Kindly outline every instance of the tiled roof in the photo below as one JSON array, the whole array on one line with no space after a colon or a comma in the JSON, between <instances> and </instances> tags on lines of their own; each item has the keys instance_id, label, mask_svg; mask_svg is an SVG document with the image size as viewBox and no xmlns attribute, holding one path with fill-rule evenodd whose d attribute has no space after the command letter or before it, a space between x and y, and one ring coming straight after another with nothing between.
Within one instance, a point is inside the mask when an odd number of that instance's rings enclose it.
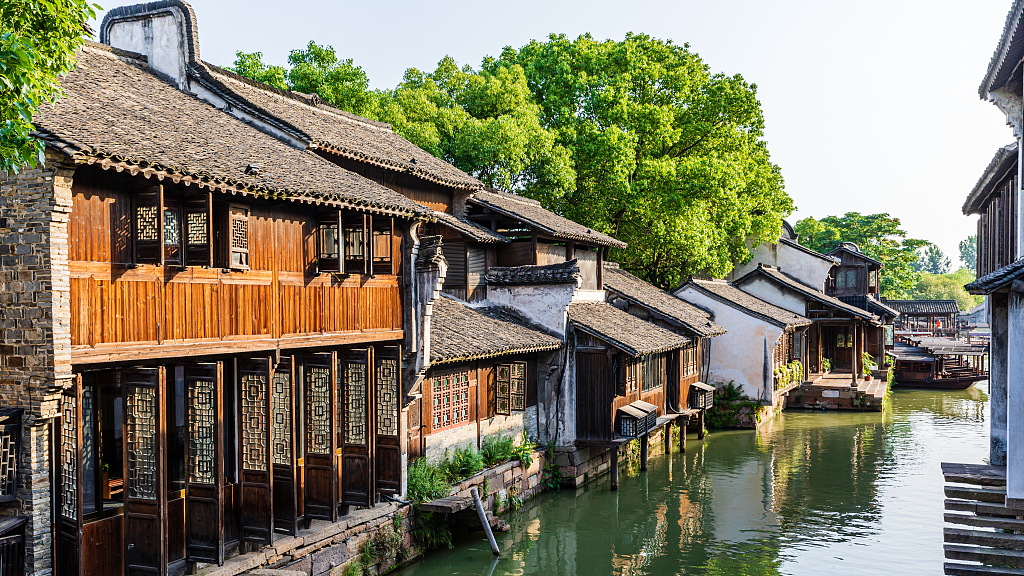
<instances>
[{"instance_id":1,"label":"tiled roof","mask_svg":"<svg viewBox=\"0 0 1024 576\"><path fill-rule=\"evenodd\" d=\"M883 265L880 261L868 256L858 249L859 250L852 250L843 245L844 243L838 246L826 254L831 256L839 252L846 252L856 257L861 258L869 262L877 265L881 267Z\"/></svg>"},{"instance_id":2,"label":"tiled roof","mask_svg":"<svg viewBox=\"0 0 1024 576\"><path fill-rule=\"evenodd\" d=\"M1005 175L1018 160L1018 144L1014 142L997 150L994 156L966 200L961 211L966 215L982 212L995 187L1001 180L1000 176Z\"/></svg>"},{"instance_id":3,"label":"tiled roof","mask_svg":"<svg viewBox=\"0 0 1024 576\"><path fill-rule=\"evenodd\" d=\"M883 299L883 302L888 306L896 310L902 315L947 314L955 314L959 312L958 306L956 300L895 300Z\"/></svg>"},{"instance_id":4,"label":"tiled roof","mask_svg":"<svg viewBox=\"0 0 1024 576\"><path fill-rule=\"evenodd\" d=\"M430 349L431 363L436 364L456 362L513 354L555 350L563 345L561 340L529 325L527 321L508 309L499 307L474 308L446 296L434 300L430 329Z\"/></svg>"},{"instance_id":5,"label":"tiled roof","mask_svg":"<svg viewBox=\"0 0 1024 576\"><path fill-rule=\"evenodd\" d=\"M640 319L605 302L578 302L568 305L569 320L575 328L596 337L633 356L641 356L681 348L692 342L687 338Z\"/></svg>"},{"instance_id":6,"label":"tiled roof","mask_svg":"<svg viewBox=\"0 0 1024 576\"><path fill-rule=\"evenodd\" d=\"M1024 278L1024 257L1010 264L985 275L966 285L964 289L973 294L988 294L997 290L1017 279Z\"/></svg>"},{"instance_id":7,"label":"tiled roof","mask_svg":"<svg viewBox=\"0 0 1024 576\"><path fill-rule=\"evenodd\" d=\"M603 281L605 289L635 303L668 317L703 337L716 336L727 333L726 329L714 323L710 313L646 282L621 269L618 263L604 262Z\"/></svg>"},{"instance_id":8,"label":"tiled roof","mask_svg":"<svg viewBox=\"0 0 1024 576\"><path fill-rule=\"evenodd\" d=\"M492 267L487 270L486 281L488 285L524 285L547 284L576 284L580 276L577 260L573 259L566 262L546 265L529 265L514 267Z\"/></svg>"},{"instance_id":9,"label":"tiled roof","mask_svg":"<svg viewBox=\"0 0 1024 576\"><path fill-rule=\"evenodd\" d=\"M834 297L828 295L796 279L777 268L760 264L758 267L735 281L734 285L741 287L748 281L757 276L768 278L773 281L820 303L837 309L858 318L877 321L878 317L864 309L844 302Z\"/></svg>"},{"instance_id":10,"label":"tiled roof","mask_svg":"<svg viewBox=\"0 0 1024 576\"><path fill-rule=\"evenodd\" d=\"M392 131L391 125L360 117L338 109L324 102L317 96L285 91L257 82L207 63L193 69L199 80L217 93L231 97L234 103L264 120L280 120L313 146L342 156L400 172L409 173L429 181L461 189L474 190L483 187L479 181L446 162L433 156Z\"/></svg>"},{"instance_id":11,"label":"tiled roof","mask_svg":"<svg viewBox=\"0 0 1024 576\"><path fill-rule=\"evenodd\" d=\"M215 189L344 206L359 209L430 218L430 210L381 185L333 164L311 152L298 150L173 87L148 71L146 65L127 59L123 52L90 42L78 52L78 67L60 82L66 96L52 106L43 106L34 121L39 138L82 162L98 162L105 167L114 167L196 183ZM259 170L246 170L253 165Z\"/></svg>"},{"instance_id":12,"label":"tiled roof","mask_svg":"<svg viewBox=\"0 0 1024 576\"><path fill-rule=\"evenodd\" d=\"M482 190L475 193L469 198L469 202L483 206L507 216L521 220L555 237L610 247L625 248L628 244L556 214L542 207L538 201L519 195L493 190Z\"/></svg>"},{"instance_id":13,"label":"tiled roof","mask_svg":"<svg viewBox=\"0 0 1024 576\"><path fill-rule=\"evenodd\" d=\"M681 290L690 285L699 292L755 317L762 319L772 324L785 328L805 326L811 324L811 320L801 315L793 313L754 296L722 280L706 280L692 279L675 294L681 294Z\"/></svg>"},{"instance_id":14,"label":"tiled roof","mask_svg":"<svg viewBox=\"0 0 1024 576\"><path fill-rule=\"evenodd\" d=\"M1024 32L1021 28L1022 11L1024 11L1024 0L1014 0L1005 22L1003 31L996 49L991 59L984 78L979 88L979 95L982 99L986 98L989 91L1006 83L1013 71L1024 56Z\"/></svg>"},{"instance_id":15,"label":"tiled roof","mask_svg":"<svg viewBox=\"0 0 1024 576\"><path fill-rule=\"evenodd\" d=\"M894 317L899 316L899 311L889 306L874 298L863 295L848 295L846 296L837 296L838 299L846 303L866 310L880 316L889 316Z\"/></svg>"},{"instance_id":16,"label":"tiled roof","mask_svg":"<svg viewBox=\"0 0 1024 576\"><path fill-rule=\"evenodd\" d=\"M438 222L447 226L459 232L470 239L483 243L496 244L507 243L511 241L508 238L476 223L469 221L462 217L435 210L433 213Z\"/></svg>"}]
</instances>

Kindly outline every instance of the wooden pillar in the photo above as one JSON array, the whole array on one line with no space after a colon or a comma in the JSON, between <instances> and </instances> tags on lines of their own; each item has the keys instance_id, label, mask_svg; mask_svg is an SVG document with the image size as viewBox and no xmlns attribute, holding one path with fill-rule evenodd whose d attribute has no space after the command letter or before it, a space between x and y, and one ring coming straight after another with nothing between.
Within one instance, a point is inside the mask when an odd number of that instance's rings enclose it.
<instances>
[{"instance_id":1,"label":"wooden pillar","mask_svg":"<svg viewBox=\"0 0 1024 576\"><path fill-rule=\"evenodd\" d=\"M640 441L640 471L646 471L648 462L648 447L649 433L642 435Z\"/></svg>"},{"instance_id":2,"label":"wooden pillar","mask_svg":"<svg viewBox=\"0 0 1024 576\"><path fill-rule=\"evenodd\" d=\"M850 336L852 339L850 348L851 358L852 384L855 388L857 384L858 366L858 361L856 352L857 348L857 324L855 321L851 323L850 332Z\"/></svg>"},{"instance_id":3,"label":"wooden pillar","mask_svg":"<svg viewBox=\"0 0 1024 576\"><path fill-rule=\"evenodd\" d=\"M686 438L687 424L685 423L680 426L679 436L680 444L680 452L686 452Z\"/></svg>"},{"instance_id":4,"label":"wooden pillar","mask_svg":"<svg viewBox=\"0 0 1024 576\"><path fill-rule=\"evenodd\" d=\"M706 410L701 410L699 413L699 422L698 435L698 439L703 439L705 436L705 416Z\"/></svg>"},{"instance_id":5,"label":"wooden pillar","mask_svg":"<svg viewBox=\"0 0 1024 576\"><path fill-rule=\"evenodd\" d=\"M664 451L666 455L671 454L671 450L672 428L673 424L670 420L666 425L663 432L664 436Z\"/></svg>"},{"instance_id":6,"label":"wooden pillar","mask_svg":"<svg viewBox=\"0 0 1024 576\"><path fill-rule=\"evenodd\" d=\"M611 461L610 465L611 485L611 490L617 490L619 482L618 473L619 458L618 451L618 446L613 446L611 449Z\"/></svg>"},{"instance_id":7,"label":"wooden pillar","mask_svg":"<svg viewBox=\"0 0 1024 576\"><path fill-rule=\"evenodd\" d=\"M1006 507L1016 510L1024 510L1024 356L1020 352L1024 347L1024 292L1011 289L1008 297L1007 316L1008 317L1006 343L1008 352L1006 356L1006 406L1007 470Z\"/></svg>"}]
</instances>

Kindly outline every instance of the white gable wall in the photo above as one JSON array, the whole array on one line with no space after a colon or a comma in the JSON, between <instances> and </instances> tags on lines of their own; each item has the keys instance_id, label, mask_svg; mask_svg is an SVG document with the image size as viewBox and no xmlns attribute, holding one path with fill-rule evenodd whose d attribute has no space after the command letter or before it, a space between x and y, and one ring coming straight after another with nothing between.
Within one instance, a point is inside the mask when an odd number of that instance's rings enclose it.
<instances>
[{"instance_id":1,"label":"white gable wall","mask_svg":"<svg viewBox=\"0 0 1024 576\"><path fill-rule=\"evenodd\" d=\"M772 353L783 329L710 297L689 286L684 286L675 293L677 297L713 312L715 322L728 330L726 334L716 337L712 340L708 384L718 387L731 382L741 387L744 394L753 399L771 401L773 389Z\"/></svg>"},{"instance_id":2,"label":"white gable wall","mask_svg":"<svg viewBox=\"0 0 1024 576\"><path fill-rule=\"evenodd\" d=\"M781 308L800 315L806 315L806 297L792 290L783 287L760 275L746 282L739 288L744 291Z\"/></svg>"},{"instance_id":3,"label":"white gable wall","mask_svg":"<svg viewBox=\"0 0 1024 576\"><path fill-rule=\"evenodd\" d=\"M774 266L804 283L819 290L824 291L825 280L834 264L830 261L812 255L784 243L776 243L766 242L752 249L752 257L749 263L736 266L732 272L725 277L730 281L734 281L754 270L761 264Z\"/></svg>"}]
</instances>

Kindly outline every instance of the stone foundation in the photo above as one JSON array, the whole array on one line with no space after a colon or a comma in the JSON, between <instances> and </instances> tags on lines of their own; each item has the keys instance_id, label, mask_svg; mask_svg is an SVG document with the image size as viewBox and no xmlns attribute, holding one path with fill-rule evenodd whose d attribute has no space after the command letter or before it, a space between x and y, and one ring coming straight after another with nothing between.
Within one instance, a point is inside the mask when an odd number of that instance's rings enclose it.
<instances>
[{"instance_id":1,"label":"stone foundation","mask_svg":"<svg viewBox=\"0 0 1024 576\"><path fill-rule=\"evenodd\" d=\"M605 448L568 446L555 448L556 461L562 473L562 485L568 487L579 487L608 472L611 465L611 450ZM665 426L649 434L648 441L648 457L656 453L664 452ZM630 443L619 445L619 467L626 466L629 460ZM672 434L673 442L678 442L679 434L683 433L681 427L675 426Z\"/></svg>"}]
</instances>

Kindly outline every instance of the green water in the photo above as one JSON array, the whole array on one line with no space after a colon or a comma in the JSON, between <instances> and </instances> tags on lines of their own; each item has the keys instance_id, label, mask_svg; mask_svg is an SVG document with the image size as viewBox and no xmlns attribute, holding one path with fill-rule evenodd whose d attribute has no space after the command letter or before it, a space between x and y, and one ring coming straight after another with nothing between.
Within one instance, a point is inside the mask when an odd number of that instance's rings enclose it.
<instances>
[{"instance_id":1,"label":"green water","mask_svg":"<svg viewBox=\"0 0 1024 576\"><path fill-rule=\"evenodd\" d=\"M651 456L648 471L624 473L618 492L610 491L607 476L583 488L542 495L506 518L513 530L497 536L502 555L495 561L481 532L457 544L454 550L431 551L425 559L399 572L402 576L465 575L572 575L576 576L701 574L884 575L942 574L942 484L939 462L982 462L988 455L986 382L969 390L956 392L894 391L886 413L786 413L760 430L711 433L702 443L691 435L686 452Z\"/></svg>"}]
</instances>

